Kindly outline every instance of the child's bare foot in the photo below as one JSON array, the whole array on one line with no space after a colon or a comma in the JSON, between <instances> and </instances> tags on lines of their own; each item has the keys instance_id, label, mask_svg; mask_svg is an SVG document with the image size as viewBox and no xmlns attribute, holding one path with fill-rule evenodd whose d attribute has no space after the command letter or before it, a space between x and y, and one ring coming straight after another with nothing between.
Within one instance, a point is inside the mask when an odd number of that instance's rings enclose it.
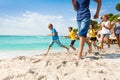
<instances>
[{"instance_id":1,"label":"child's bare foot","mask_svg":"<svg viewBox=\"0 0 120 80\"><path fill-rule=\"evenodd\" d=\"M81 56L76 56L76 57L72 59L75 60L85 59Z\"/></svg>"},{"instance_id":2,"label":"child's bare foot","mask_svg":"<svg viewBox=\"0 0 120 80\"><path fill-rule=\"evenodd\" d=\"M82 54L80 53L76 56L79 58L83 57L82 56Z\"/></svg>"},{"instance_id":3,"label":"child's bare foot","mask_svg":"<svg viewBox=\"0 0 120 80\"><path fill-rule=\"evenodd\" d=\"M67 53L69 53L69 48L67 48Z\"/></svg>"},{"instance_id":4,"label":"child's bare foot","mask_svg":"<svg viewBox=\"0 0 120 80\"><path fill-rule=\"evenodd\" d=\"M105 52L104 48L103 50L102 48L101 52Z\"/></svg>"}]
</instances>

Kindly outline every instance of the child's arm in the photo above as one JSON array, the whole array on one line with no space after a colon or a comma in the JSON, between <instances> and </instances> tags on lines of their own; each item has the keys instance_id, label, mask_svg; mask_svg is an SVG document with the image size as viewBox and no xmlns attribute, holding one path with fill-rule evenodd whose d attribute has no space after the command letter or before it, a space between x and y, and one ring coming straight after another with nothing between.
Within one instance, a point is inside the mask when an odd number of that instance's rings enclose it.
<instances>
[{"instance_id":1,"label":"child's arm","mask_svg":"<svg viewBox=\"0 0 120 80\"><path fill-rule=\"evenodd\" d=\"M55 32L51 34L47 34L50 36L54 36L58 33L56 32Z\"/></svg>"},{"instance_id":2,"label":"child's arm","mask_svg":"<svg viewBox=\"0 0 120 80\"><path fill-rule=\"evenodd\" d=\"M96 12L94 16L94 20L95 19L99 17L99 13L101 8L102 2L101 0L94 0L97 4L97 8Z\"/></svg>"},{"instance_id":3,"label":"child's arm","mask_svg":"<svg viewBox=\"0 0 120 80\"><path fill-rule=\"evenodd\" d=\"M111 28L111 23L109 22L107 26L104 25L102 26L110 30Z\"/></svg>"},{"instance_id":4,"label":"child's arm","mask_svg":"<svg viewBox=\"0 0 120 80\"><path fill-rule=\"evenodd\" d=\"M48 36L53 36L53 34L48 34Z\"/></svg>"},{"instance_id":5,"label":"child's arm","mask_svg":"<svg viewBox=\"0 0 120 80\"><path fill-rule=\"evenodd\" d=\"M70 38L69 34L68 36L63 36L66 38Z\"/></svg>"}]
</instances>

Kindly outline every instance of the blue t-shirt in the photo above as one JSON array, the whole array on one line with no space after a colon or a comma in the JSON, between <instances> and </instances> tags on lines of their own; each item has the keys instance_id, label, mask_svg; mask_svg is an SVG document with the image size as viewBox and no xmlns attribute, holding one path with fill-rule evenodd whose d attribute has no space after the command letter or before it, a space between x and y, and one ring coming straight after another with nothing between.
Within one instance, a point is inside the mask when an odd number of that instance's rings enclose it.
<instances>
[{"instance_id":1,"label":"blue t-shirt","mask_svg":"<svg viewBox=\"0 0 120 80\"><path fill-rule=\"evenodd\" d=\"M52 35L52 40L56 40L59 39L58 34L58 33L55 28L52 28L51 32L52 30L52 34L55 33L57 35L53 36Z\"/></svg>"},{"instance_id":2,"label":"blue t-shirt","mask_svg":"<svg viewBox=\"0 0 120 80\"><path fill-rule=\"evenodd\" d=\"M76 0L77 6L77 20L82 20L86 18L90 18L91 17L89 8L90 0Z\"/></svg>"}]
</instances>

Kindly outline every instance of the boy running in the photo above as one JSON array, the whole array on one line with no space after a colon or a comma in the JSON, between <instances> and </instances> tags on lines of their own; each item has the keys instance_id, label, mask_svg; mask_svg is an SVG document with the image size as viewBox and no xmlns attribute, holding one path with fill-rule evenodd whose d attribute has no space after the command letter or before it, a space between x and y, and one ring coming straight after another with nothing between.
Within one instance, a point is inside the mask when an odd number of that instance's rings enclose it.
<instances>
[{"instance_id":1,"label":"boy running","mask_svg":"<svg viewBox=\"0 0 120 80\"><path fill-rule=\"evenodd\" d=\"M51 36L52 36L52 41L49 46L47 51L47 55L49 51L53 44L56 43L61 47L65 48L69 53L69 48L65 47L67 46L62 45L60 41L59 40L58 32L57 32L55 28L52 27L54 26L50 23L48 26L48 27L51 31L53 33L48 35Z\"/></svg>"},{"instance_id":2,"label":"boy running","mask_svg":"<svg viewBox=\"0 0 120 80\"><path fill-rule=\"evenodd\" d=\"M71 40L70 47L74 50L76 50L76 47L75 49L74 44L76 40L76 33L74 32L72 27L68 27L69 35L64 37L72 39Z\"/></svg>"}]
</instances>

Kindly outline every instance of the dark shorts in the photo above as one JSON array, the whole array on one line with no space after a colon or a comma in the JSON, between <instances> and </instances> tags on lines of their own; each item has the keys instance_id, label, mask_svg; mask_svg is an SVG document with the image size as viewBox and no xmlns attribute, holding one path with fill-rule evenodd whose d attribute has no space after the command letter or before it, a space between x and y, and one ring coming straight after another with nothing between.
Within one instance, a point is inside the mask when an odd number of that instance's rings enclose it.
<instances>
[{"instance_id":1,"label":"dark shorts","mask_svg":"<svg viewBox=\"0 0 120 80\"><path fill-rule=\"evenodd\" d=\"M74 45L74 44L76 40L71 40L71 41L70 45Z\"/></svg>"},{"instance_id":2,"label":"dark shorts","mask_svg":"<svg viewBox=\"0 0 120 80\"><path fill-rule=\"evenodd\" d=\"M98 39L95 37L90 37L91 42L92 41L96 41Z\"/></svg>"}]
</instances>

